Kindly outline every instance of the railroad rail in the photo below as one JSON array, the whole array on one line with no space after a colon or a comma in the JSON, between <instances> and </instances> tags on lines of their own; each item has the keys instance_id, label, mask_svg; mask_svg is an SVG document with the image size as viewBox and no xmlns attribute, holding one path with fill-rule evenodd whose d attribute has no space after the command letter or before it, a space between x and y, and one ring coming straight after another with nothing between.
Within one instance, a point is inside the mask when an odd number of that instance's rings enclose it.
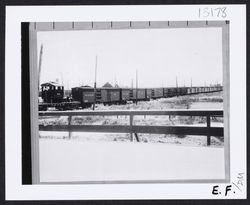
<instances>
[{"instance_id":1,"label":"railroad rail","mask_svg":"<svg viewBox=\"0 0 250 205\"><path fill-rule=\"evenodd\" d=\"M39 125L39 131L58 131L69 132L69 138L72 132L92 132L125 133L130 133L131 137L131 141L133 141L133 133L138 143L140 140L137 133L158 134L188 135L205 136L207 137L207 146L211 145L211 135L219 138L223 138L224 134L224 127L211 127L211 117L223 117L223 110L188 110L180 109L176 110L173 109L169 110L129 110L107 111L39 111L39 117L46 116L68 116L68 125ZM206 127L196 126L159 126L137 125L133 125L133 120L134 116L141 116L153 115L180 116L201 116L206 117ZM129 116L129 125L72 125L72 116Z\"/></svg>"}]
</instances>

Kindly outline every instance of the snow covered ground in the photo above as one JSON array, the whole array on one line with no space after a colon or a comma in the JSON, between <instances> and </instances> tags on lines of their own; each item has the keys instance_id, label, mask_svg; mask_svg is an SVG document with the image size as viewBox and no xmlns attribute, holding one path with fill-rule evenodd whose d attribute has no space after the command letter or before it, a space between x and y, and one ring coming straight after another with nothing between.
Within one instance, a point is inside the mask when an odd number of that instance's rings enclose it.
<instances>
[{"instance_id":1,"label":"snow covered ground","mask_svg":"<svg viewBox=\"0 0 250 205\"><path fill-rule=\"evenodd\" d=\"M40 176L41 182L57 182L102 181L145 180L175 180L208 179L222 179L225 177L224 164L224 149L212 147L194 147L179 145L174 145L155 143L136 143L114 142L86 142L72 140L40 139Z\"/></svg>"},{"instance_id":2,"label":"snow covered ground","mask_svg":"<svg viewBox=\"0 0 250 205\"><path fill-rule=\"evenodd\" d=\"M58 141L63 140L68 142L74 140L74 141L85 142L129 142L130 144L130 134L128 133L103 133L81 132L73 132L71 136L71 139L69 139L69 133L67 132L40 132L40 135L41 139L54 139ZM188 146L207 146L207 140L206 136L195 136L189 135L181 136L161 134L138 134L140 140L141 141L137 143L161 143L174 144L178 145L180 144ZM215 137L211 137L211 146L214 147L223 147L223 141Z\"/></svg>"},{"instance_id":3,"label":"snow covered ground","mask_svg":"<svg viewBox=\"0 0 250 205\"><path fill-rule=\"evenodd\" d=\"M164 98L155 100L138 102L138 104L133 104L104 106L103 104L98 104L95 110L151 110L156 109L160 110L169 109L223 109L223 103L222 92L217 92L215 93L211 93L177 97L169 98ZM171 126L175 125L192 126L206 126L206 121L205 117L197 117L175 116L157 116L135 116L133 122L134 125L144 125ZM148 134L139 134L141 141L145 143L159 143L178 144L198 146L206 146L207 141L205 136L182 136L170 135ZM104 117L100 116L76 116L72 118L72 124L79 125L83 124L98 125L129 125L129 118L125 116L108 116ZM130 142L130 134L112 133L77 133L72 133L72 136L71 140L84 141L105 141L107 142L116 141ZM40 124L48 125L49 124L59 124L63 125L68 123L68 117L44 117L39 120ZM40 132L40 138L55 139L64 139L68 141L68 132ZM211 121L211 126L223 127L223 118L213 118ZM211 139L211 146L223 146L223 140L213 137Z\"/></svg>"},{"instance_id":4,"label":"snow covered ground","mask_svg":"<svg viewBox=\"0 0 250 205\"><path fill-rule=\"evenodd\" d=\"M225 177L224 162L224 150L223 141L215 137L211 137L211 146L207 146L206 136L186 136L147 134L139 134L140 142L130 142L130 134L124 133L101 133L73 132L69 140L69 132L44 132L40 131L39 149L40 167L40 178L41 182L59 182L104 181L145 180L173 180L212 179L222 179ZM196 95L153 100L146 102L138 102L138 104L114 105L111 106L97 105L96 110L119 110L184 109L223 109L222 93L209 93ZM202 126L206 126L206 119L202 117L171 116L171 119L167 116L136 116L134 119L134 125L169 125ZM100 125L129 125L129 118L124 116L111 116L107 117L95 116L76 116L72 118L72 124L79 125L83 124ZM49 125L68 124L68 117L44 117L39 119L40 124ZM213 118L210 125L223 127L223 118Z\"/></svg>"}]
</instances>

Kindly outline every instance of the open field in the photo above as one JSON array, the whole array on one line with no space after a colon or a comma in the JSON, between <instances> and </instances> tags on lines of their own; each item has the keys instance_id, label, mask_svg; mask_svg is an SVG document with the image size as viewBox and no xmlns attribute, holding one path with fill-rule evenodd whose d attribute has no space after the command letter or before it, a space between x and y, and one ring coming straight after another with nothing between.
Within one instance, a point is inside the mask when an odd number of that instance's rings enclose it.
<instances>
[{"instance_id":1,"label":"open field","mask_svg":"<svg viewBox=\"0 0 250 205\"><path fill-rule=\"evenodd\" d=\"M63 140L47 139L40 139L40 175L41 182L75 182L115 181L134 180L138 181L145 180L188 180L199 179L197 180L222 179L225 177L224 161L224 149L212 147L193 147L153 143L148 144L138 143L108 142L81 142L73 140L67 141Z\"/></svg>"},{"instance_id":2,"label":"open field","mask_svg":"<svg viewBox=\"0 0 250 205\"><path fill-rule=\"evenodd\" d=\"M223 109L223 101L222 92L215 93L210 93L194 95L169 98L164 98L155 100L138 102L138 105L130 103L123 105L112 105L110 106L101 104L97 104L95 110L149 110L180 109ZM160 125L165 126L169 125L202 126L206 126L206 119L202 117L168 116L136 116L134 119L134 125ZM197 146L206 146L206 136L180 136L170 135L148 134L139 134L142 143L160 143L177 144ZM125 116L111 116L107 117L97 116L76 116L72 118L72 124L79 125L83 124L100 125L129 125L129 118ZM130 134L102 133L72 133L72 140L85 141L107 141L112 142L117 141L130 142ZM48 125L67 124L68 121L67 117L44 117L38 121L41 124ZM68 133L62 132L40 132L40 138L57 139L63 139L68 140ZM211 126L218 126L223 127L223 118L211 118ZM211 146L223 146L223 141L215 137L211 137Z\"/></svg>"}]
</instances>

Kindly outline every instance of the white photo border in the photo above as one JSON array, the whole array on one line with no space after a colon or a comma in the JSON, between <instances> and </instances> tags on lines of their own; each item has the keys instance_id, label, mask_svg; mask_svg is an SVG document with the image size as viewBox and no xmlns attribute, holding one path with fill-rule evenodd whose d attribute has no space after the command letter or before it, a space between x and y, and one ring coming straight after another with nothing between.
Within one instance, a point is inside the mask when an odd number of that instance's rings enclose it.
<instances>
[{"instance_id":1,"label":"white photo border","mask_svg":"<svg viewBox=\"0 0 250 205\"><path fill-rule=\"evenodd\" d=\"M6 80L6 95L5 101L6 107L6 138L5 142L6 150L6 200L51 200L96 199L201 199L246 198L246 89L246 20L245 5L210 5L193 5L191 6L107 6L103 7L99 6L28 6L10 6L6 7L6 70L5 74ZM230 110L230 168L231 178L228 184L221 183L177 184L105 184L79 185L22 185L21 176L21 104L15 102L21 102L21 46L20 42L21 30L20 22L49 22L56 21L60 22L71 21L146 21L150 19L153 21L189 21L204 20L230 20ZM236 190L234 194L226 195L212 195L213 186L218 185L224 190L226 186L237 182L238 175L244 173L242 181L244 185L241 192ZM223 19L218 17L202 18L198 16L199 9L208 8L227 7L227 18ZM10 89L15 92L7 92Z\"/></svg>"}]
</instances>

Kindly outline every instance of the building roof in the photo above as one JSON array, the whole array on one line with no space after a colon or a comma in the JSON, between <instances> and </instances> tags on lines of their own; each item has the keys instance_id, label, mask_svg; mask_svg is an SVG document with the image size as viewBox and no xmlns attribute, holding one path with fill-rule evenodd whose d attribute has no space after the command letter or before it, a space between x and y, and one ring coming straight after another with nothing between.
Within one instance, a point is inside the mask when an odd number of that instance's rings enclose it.
<instances>
[{"instance_id":1,"label":"building roof","mask_svg":"<svg viewBox=\"0 0 250 205\"><path fill-rule=\"evenodd\" d=\"M94 88L88 85L83 85L85 86L74 87L71 89L94 89Z\"/></svg>"},{"instance_id":2,"label":"building roof","mask_svg":"<svg viewBox=\"0 0 250 205\"><path fill-rule=\"evenodd\" d=\"M101 87L106 88L112 88L113 86L108 82L106 83Z\"/></svg>"},{"instance_id":3,"label":"building roof","mask_svg":"<svg viewBox=\"0 0 250 205\"><path fill-rule=\"evenodd\" d=\"M40 85L42 86L62 86L64 85L60 84L57 82L49 81L51 82L44 83Z\"/></svg>"}]
</instances>

